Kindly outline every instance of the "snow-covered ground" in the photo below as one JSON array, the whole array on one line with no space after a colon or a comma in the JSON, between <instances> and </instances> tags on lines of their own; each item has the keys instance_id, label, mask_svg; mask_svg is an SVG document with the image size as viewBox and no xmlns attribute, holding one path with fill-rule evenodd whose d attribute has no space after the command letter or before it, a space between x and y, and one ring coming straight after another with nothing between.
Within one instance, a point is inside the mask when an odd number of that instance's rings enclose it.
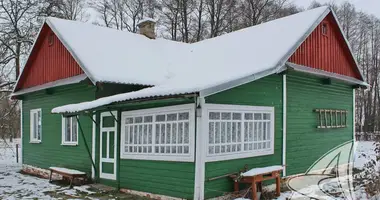
<instances>
[{"instance_id":1,"label":"snow-covered ground","mask_svg":"<svg viewBox=\"0 0 380 200\"><path fill-rule=\"evenodd\" d=\"M379 172L380 163L376 163L376 151L375 153L376 143L374 142L362 141L357 143L356 150L354 156L354 174L353 178L354 186L354 193L352 197L356 200L368 199L373 200L380 200L380 196L378 195L372 196L367 193L365 187L365 182L366 177L370 177L365 172L367 168L368 163L373 161L377 167L373 168ZM344 182L348 180L347 176L346 177L334 178L323 180L323 183L319 182L318 184L307 187L299 191L310 197L316 197L314 196L324 197L321 199L332 200L337 199L341 200L346 199L342 193L341 185L348 184ZM287 192L283 192L279 198L279 200L298 199L303 199L303 195L289 191ZM322 190L326 191L330 194L337 194L337 196L332 197L322 192ZM349 191L345 191L346 194L350 194ZM357 171L362 171L358 174ZM346 188L349 189L349 187Z\"/></svg>"},{"instance_id":2,"label":"snow-covered ground","mask_svg":"<svg viewBox=\"0 0 380 200\"><path fill-rule=\"evenodd\" d=\"M88 186L74 187L74 189L70 189L66 186L61 186L49 183L48 180L26 175L19 173L21 167L20 163L16 163L16 153L15 144L19 142L17 139L14 143L8 145L1 141L0 142L0 199L8 200L19 199L96 199L101 199L118 198L114 196L111 197L107 195L106 198L101 198L99 194L92 194L95 193L88 190ZM376 160L375 146L374 142L358 142L357 149L355 155L355 168L360 169L365 169L365 165L371 160ZM355 189L356 199L368 199L375 200L380 199L375 197L369 198L363 187L359 185ZM285 192L277 199L284 200L288 198L293 194L290 192ZM336 180L333 179L325 184L330 187L330 189L334 190ZM312 191L313 187L306 189ZM131 197L131 199L136 199L136 197ZM124 197L123 197L123 199L129 199Z\"/></svg>"},{"instance_id":3,"label":"snow-covered ground","mask_svg":"<svg viewBox=\"0 0 380 200\"><path fill-rule=\"evenodd\" d=\"M5 200L28 199L98 199L90 196L96 192L89 191L87 186L74 187L73 189L70 189L66 186L61 186L53 184L50 184L48 180L44 179L19 173L21 169L21 164L16 162L16 151L15 144L20 142L16 140L12 143L5 143L0 140L0 199ZM105 198L98 198L101 199Z\"/></svg>"},{"instance_id":4,"label":"snow-covered ground","mask_svg":"<svg viewBox=\"0 0 380 200\"><path fill-rule=\"evenodd\" d=\"M376 154L375 149L376 147L374 142L370 142L367 141L363 142L358 142L357 145L355 157L355 168L362 169L366 163L371 160L376 160Z\"/></svg>"}]
</instances>

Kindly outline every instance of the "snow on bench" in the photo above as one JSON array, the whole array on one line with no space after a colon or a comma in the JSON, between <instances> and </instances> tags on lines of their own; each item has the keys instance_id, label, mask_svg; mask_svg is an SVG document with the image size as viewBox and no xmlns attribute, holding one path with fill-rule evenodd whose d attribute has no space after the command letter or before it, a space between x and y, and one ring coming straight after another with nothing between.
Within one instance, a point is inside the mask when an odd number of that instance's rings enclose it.
<instances>
[{"instance_id":1,"label":"snow on bench","mask_svg":"<svg viewBox=\"0 0 380 200\"><path fill-rule=\"evenodd\" d=\"M270 173L276 171L282 171L283 169L283 167L281 166L269 166L271 167L258 168L254 168L248 171L241 174L243 177L254 176L264 174Z\"/></svg>"},{"instance_id":2,"label":"snow on bench","mask_svg":"<svg viewBox=\"0 0 380 200\"><path fill-rule=\"evenodd\" d=\"M50 172L49 182L52 182L52 174L55 173L59 174L70 179L70 188L74 187L73 186L73 180L76 178L82 178L80 177L86 178L86 173L81 171L70 169L58 167L49 167L50 171Z\"/></svg>"},{"instance_id":3,"label":"snow on bench","mask_svg":"<svg viewBox=\"0 0 380 200\"><path fill-rule=\"evenodd\" d=\"M252 188L252 199L255 200L259 200L257 188L261 193L262 191L262 182L267 180L274 179L276 180L276 196L280 196L280 173L283 169L283 167L281 166L268 166L270 167L258 168L254 168L248 171L241 174L242 178L238 181L235 181L234 184L235 191L239 191L239 183L248 183L252 185L251 190Z\"/></svg>"},{"instance_id":4,"label":"snow on bench","mask_svg":"<svg viewBox=\"0 0 380 200\"><path fill-rule=\"evenodd\" d=\"M57 172L61 172L66 174L75 175L84 175L87 173L80 171L71 169L58 167L49 167L49 169Z\"/></svg>"}]
</instances>

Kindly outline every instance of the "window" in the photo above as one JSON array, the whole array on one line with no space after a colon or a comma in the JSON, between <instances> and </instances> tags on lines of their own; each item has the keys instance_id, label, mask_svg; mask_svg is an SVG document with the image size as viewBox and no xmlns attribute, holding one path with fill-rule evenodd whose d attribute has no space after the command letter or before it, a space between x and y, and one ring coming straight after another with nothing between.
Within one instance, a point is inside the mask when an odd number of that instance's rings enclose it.
<instances>
[{"instance_id":1,"label":"window","mask_svg":"<svg viewBox=\"0 0 380 200\"><path fill-rule=\"evenodd\" d=\"M38 143L41 142L42 124L42 118L41 113L42 115L41 109L34 109L30 111L30 142Z\"/></svg>"},{"instance_id":2,"label":"window","mask_svg":"<svg viewBox=\"0 0 380 200\"><path fill-rule=\"evenodd\" d=\"M65 145L77 145L78 143L78 128L77 121L76 117L62 117L62 144Z\"/></svg>"},{"instance_id":3,"label":"window","mask_svg":"<svg viewBox=\"0 0 380 200\"><path fill-rule=\"evenodd\" d=\"M194 112L193 105L182 105L184 106L162 107L164 108L142 110L122 113L122 148L121 153L123 158L140 159L165 160L184 161L193 161L194 131L194 117L192 117Z\"/></svg>"},{"instance_id":4,"label":"window","mask_svg":"<svg viewBox=\"0 0 380 200\"><path fill-rule=\"evenodd\" d=\"M322 33L323 35L327 35L328 33L328 27L326 23L323 23L322 26Z\"/></svg>"},{"instance_id":5,"label":"window","mask_svg":"<svg viewBox=\"0 0 380 200\"><path fill-rule=\"evenodd\" d=\"M237 106L233 105L218 105L213 104L207 105L208 121L208 142L207 153L208 161L213 161L239 158L273 154L274 152L274 108L270 107Z\"/></svg>"},{"instance_id":6,"label":"window","mask_svg":"<svg viewBox=\"0 0 380 200\"><path fill-rule=\"evenodd\" d=\"M347 127L347 117L348 111L344 110L321 109L320 109L314 109L316 110L314 111L318 113L317 117L318 123L317 128L323 129L330 128L343 128Z\"/></svg>"}]
</instances>

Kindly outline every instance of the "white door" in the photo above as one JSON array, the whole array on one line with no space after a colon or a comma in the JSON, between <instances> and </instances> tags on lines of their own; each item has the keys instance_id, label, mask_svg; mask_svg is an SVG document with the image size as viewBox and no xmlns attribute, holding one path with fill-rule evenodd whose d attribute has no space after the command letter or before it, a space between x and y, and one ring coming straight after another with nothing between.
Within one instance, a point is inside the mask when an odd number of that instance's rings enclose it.
<instances>
[{"instance_id":1,"label":"white door","mask_svg":"<svg viewBox=\"0 0 380 200\"><path fill-rule=\"evenodd\" d=\"M116 168L117 162L116 164L117 154L117 121L114 119L117 118L117 112L113 110L112 114L108 112L101 113L100 136L100 160L99 164L100 178L116 180Z\"/></svg>"}]
</instances>

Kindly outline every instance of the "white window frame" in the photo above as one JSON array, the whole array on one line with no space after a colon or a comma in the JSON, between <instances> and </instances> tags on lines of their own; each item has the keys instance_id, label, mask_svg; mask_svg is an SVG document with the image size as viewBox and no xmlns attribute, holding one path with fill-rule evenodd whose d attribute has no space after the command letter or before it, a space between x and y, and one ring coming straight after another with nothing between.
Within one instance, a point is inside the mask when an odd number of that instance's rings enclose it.
<instances>
[{"instance_id":1,"label":"white window frame","mask_svg":"<svg viewBox=\"0 0 380 200\"><path fill-rule=\"evenodd\" d=\"M66 141L66 128L67 130L66 124L66 120L64 119L70 118L72 122L72 120L77 120L76 117L77 116L67 117L62 116L62 128L61 137L62 135L61 141L61 145L74 146L78 145L79 133L79 125L77 122L76 132L77 130L76 138L76 142L70 142ZM71 129L69 130L73 130L72 123L71 121ZM71 139L72 137L72 131L71 133Z\"/></svg>"},{"instance_id":2,"label":"white window frame","mask_svg":"<svg viewBox=\"0 0 380 200\"><path fill-rule=\"evenodd\" d=\"M275 132L275 111L274 107L252 106L231 105L217 104L205 104L206 113L205 120L206 124L203 128L203 132L207 135L205 152L206 154L206 162L221 161L226 160L239 159L244 158L261 156L274 154ZM242 151L226 153L217 155L213 154L209 154L209 112L241 112L266 113L270 113L270 122L271 120L270 128L271 148L267 149L251 151L243 151L244 145L244 115L242 115L241 124L242 122L241 129L241 147Z\"/></svg>"},{"instance_id":3,"label":"white window frame","mask_svg":"<svg viewBox=\"0 0 380 200\"><path fill-rule=\"evenodd\" d=\"M41 143L42 139L42 109L40 108L36 109L34 109L30 110L30 143ZM40 119L41 123L40 128L40 138L39 140L37 135L37 138L35 138L33 137L34 129L34 120L37 120L35 119L34 118L34 114L38 113L37 114L37 116L39 111L40 113Z\"/></svg>"},{"instance_id":4,"label":"white window frame","mask_svg":"<svg viewBox=\"0 0 380 200\"><path fill-rule=\"evenodd\" d=\"M132 111L126 111L122 113L121 124L121 142L120 155L121 159L125 159L148 160L173 161L190 162L194 162L195 132L195 104L184 104L186 105L170 106L157 108L147 109ZM178 113L183 112L189 112L189 154L185 155L184 154L180 155L173 154L173 155L154 153L154 148L152 153L143 153L145 154L137 153L128 153L124 152L125 145L124 140L125 142L125 130L124 125L127 117L131 117L143 115L154 115L161 114L172 113L174 112ZM153 123L152 135L155 136L155 128ZM152 138L153 143L156 141Z\"/></svg>"}]
</instances>

